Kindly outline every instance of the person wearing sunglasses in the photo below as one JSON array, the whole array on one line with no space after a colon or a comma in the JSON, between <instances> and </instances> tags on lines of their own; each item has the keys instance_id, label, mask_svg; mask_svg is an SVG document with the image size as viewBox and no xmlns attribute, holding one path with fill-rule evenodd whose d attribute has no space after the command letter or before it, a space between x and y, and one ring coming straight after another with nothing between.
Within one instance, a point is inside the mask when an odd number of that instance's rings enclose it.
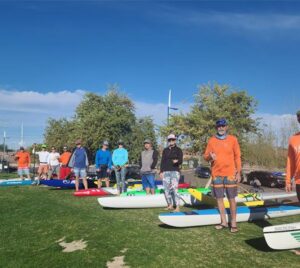
<instances>
[{"instance_id":1,"label":"person wearing sunglasses","mask_svg":"<svg viewBox=\"0 0 300 268\"><path fill-rule=\"evenodd\" d=\"M241 180L241 155L239 143L236 137L228 134L228 124L226 118L222 118L216 121L216 135L215 135L209 139L204 155L205 160L211 163L212 173L212 191L214 196L217 200L218 208L220 212L221 222L220 224L215 226L216 230L220 230L228 227L225 214L225 209L223 200L225 192L230 204L231 222L230 232L234 233L238 231L236 220L236 203L235 198L237 195L237 185Z\"/></svg>"},{"instance_id":2,"label":"person wearing sunglasses","mask_svg":"<svg viewBox=\"0 0 300 268\"><path fill-rule=\"evenodd\" d=\"M48 161L49 169L49 173L48 177L51 179L53 176L53 174L57 174L56 175L59 180L60 176L60 165L59 161L60 157L60 154L57 152L55 147L52 147L51 149L51 153L50 151Z\"/></svg>"},{"instance_id":3,"label":"person wearing sunglasses","mask_svg":"<svg viewBox=\"0 0 300 268\"><path fill-rule=\"evenodd\" d=\"M178 187L180 176L180 169L183 159L183 153L181 149L176 145L176 137L173 133L168 136L168 146L163 150L160 169L160 176L163 181L164 191L168 205L166 209L171 211L175 206L175 211L179 211L179 202L180 200L178 194Z\"/></svg>"}]
</instances>

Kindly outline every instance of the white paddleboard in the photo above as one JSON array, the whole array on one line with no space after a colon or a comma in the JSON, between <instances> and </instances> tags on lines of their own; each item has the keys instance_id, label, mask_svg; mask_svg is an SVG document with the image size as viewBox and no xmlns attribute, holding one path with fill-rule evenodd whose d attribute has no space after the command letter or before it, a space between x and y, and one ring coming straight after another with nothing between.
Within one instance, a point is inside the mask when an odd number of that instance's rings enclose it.
<instances>
[{"instance_id":1,"label":"white paddleboard","mask_svg":"<svg viewBox=\"0 0 300 268\"><path fill-rule=\"evenodd\" d=\"M104 197L98 198L98 201L101 206L109 208L156 208L167 207L167 202L164 194L155 194L157 195L129 196L108 197ZM198 201L188 193L184 193L186 194L180 194L180 206L187 205L198 205L201 203Z\"/></svg>"},{"instance_id":2,"label":"white paddleboard","mask_svg":"<svg viewBox=\"0 0 300 268\"><path fill-rule=\"evenodd\" d=\"M195 210L187 212L163 213L159 215L159 220L163 223L175 227L190 227L210 225L220 224L221 223L218 209L205 209L203 210ZM264 206L254 207L237 207L237 222L243 222L268 219L287 216L296 215L300 215L300 206L285 205L276 206L268 207ZM226 208L226 217L228 222L230 222L230 210Z\"/></svg>"},{"instance_id":3,"label":"white paddleboard","mask_svg":"<svg viewBox=\"0 0 300 268\"><path fill-rule=\"evenodd\" d=\"M267 243L270 248L278 250L282 250L295 249L300 248L300 221L295 223L278 225L265 227L263 230L264 236Z\"/></svg>"}]
</instances>

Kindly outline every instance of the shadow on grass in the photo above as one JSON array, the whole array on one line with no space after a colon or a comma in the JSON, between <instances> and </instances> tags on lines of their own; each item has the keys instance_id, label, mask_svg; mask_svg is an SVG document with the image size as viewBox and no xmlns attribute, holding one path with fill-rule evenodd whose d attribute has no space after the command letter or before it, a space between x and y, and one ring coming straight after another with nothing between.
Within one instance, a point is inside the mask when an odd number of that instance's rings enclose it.
<instances>
[{"instance_id":1,"label":"shadow on grass","mask_svg":"<svg viewBox=\"0 0 300 268\"><path fill-rule=\"evenodd\" d=\"M260 238L255 238L247 240L245 240L245 243L250 246L256 250L264 252L277 252L269 248L269 247L266 242L264 238L265 237L258 237Z\"/></svg>"}]
</instances>

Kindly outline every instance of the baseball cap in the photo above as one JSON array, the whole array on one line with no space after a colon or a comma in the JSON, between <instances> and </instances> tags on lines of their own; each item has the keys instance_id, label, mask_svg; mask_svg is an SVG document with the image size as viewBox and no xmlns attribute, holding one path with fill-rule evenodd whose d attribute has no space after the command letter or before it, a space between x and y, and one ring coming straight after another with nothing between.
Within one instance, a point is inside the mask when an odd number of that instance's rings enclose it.
<instances>
[{"instance_id":1,"label":"baseball cap","mask_svg":"<svg viewBox=\"0 0 300 268\"><path fill-rule=\"evenodd\" d=\"M176 140L176 138L175 134L169 134L167 138L168 140L172 139Z\"/></svg>"},{"instance_id":2,"label":"baseball cap","mask_svg":"<svg viewBox=\"0 0 300 268\"><path fill-rule=\"evenodd\" d=\"M20 150L24 150L24 147L22 146L21 145Z\"/></svg>"},{"instance_id":3,"label":"baseball cap","mask_svg":"<svg viewBox=\"0 0 300 268\"><path fill-rule=\"evenodd\" d=\"M152 143L150 139L145 139L144 142L145 145L147 143L150 144Z\"/></svg>"},{"instance_id":4,"label":"baseball cap","mask_svg":"<svg viewBox=\"0 0 300 268\"><path fill-rule=\"evenodd\" d=\"M104 145L109 146L109 145L108 141L104 141L103 144Z\"/></svg>"},{"instance_id":5,"label":"baseball cap","mask_svg":"<svg viewBox=\"0 0 300 268\"><path fill-rule=\"evenodd\" d=\"M118 142L119 145L123 145L124 144L123 140L120 139Z\"/></svg>"},{"instance_id":6,"label":"baseball cap","mask_svg":"<svg viewBox=\"0 0 300 268\"><path fill-rule=\"evenodd\" d=\"M75 142L76 146L77 145L81 144L81 139L77 139Z\"/></svg>"},{"instance_id":7,"label":"baseball cap","mask_svg":"<svg viewBox=\"0 0 300 268\"><path fill-rule=\"evenodd\" d=\"M221 118L216 121L216 125L217 127L220 126L226 126L228 124L226 119L225 118Z\"/></svg>"},{"instance_id":8,"label":"baseball cap","mask_svg":"<svg viewBox=\"0 0 300 268\"><path fill-rule=\"evenodd\" d=\"M45 143L44 145L43 143L42 148L46 148L47 147Z\"/></svg>"}]
</instances>

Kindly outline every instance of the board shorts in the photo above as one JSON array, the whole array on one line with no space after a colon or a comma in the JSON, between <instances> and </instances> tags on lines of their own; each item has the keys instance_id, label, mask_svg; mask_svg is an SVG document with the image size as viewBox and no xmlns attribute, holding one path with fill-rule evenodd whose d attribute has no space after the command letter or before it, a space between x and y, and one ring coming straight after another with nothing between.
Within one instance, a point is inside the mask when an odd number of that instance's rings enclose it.
<instances>
[{"instance_id":1,"label":"board shorts","mask_svg":"<svg viewBox=\"0 0 300 268\"><path fill-rule=\"evenodd\" d=\"M82 178L86 178L87 174L86 169L84 168L74 168L73 170L76 177Z\"/></svg>"},{"instance_id":2,"label":"board shorts","mask_svg":"<svg viewBox=\"0 0 300 268\"><path fill-rule=\"evenodd\" d=\"M109 173L107 172L108 166L106 165L100 165L99 169L100 170L96 172L97 174L97 178L100 179L109 178Z\"/></svg>"},{"instance_id":3,"label":"board shorts","mask_svg":"<svg viewBox=\"0 0 300 268\"><path fill-rule=\"evenodd\" d=\"M147 174L142 174L142 181L143 189L149 188L151 189L155 189L155 174L153 173L145 173Z\"/></svg>"},{"instance_id":4,"label":"board shorts","mask_svg":"<svg viewBox=\"0 0 300 268\"><path fill-rule=\"evenodd\" d=\"M18 168L18 175L21 176L25 175L28 176L29 174L29 168L27 167L25 168Z\"/></svg>"},{"instance_id":5,"label":"board shorts","mask_svg":"<svg viewBox=\"0 0 300 268\"><path fill-rule=\"evenodd\" d=\"M296 184L296 189L297 197L300 203L300 184Z\"/></svg>"},{"instance_id":6,"label":"board shorts","mask_svg":"<svg viewBox=\"0 0 300 268\"><path fill-rule=\"evenodd\" d=\"M65 179L71 172L71 168L70 168L66 166L61 166L60 171L60 179Z\"/></svg>"},{"instance_id":7,"label":"board shorts","mask_svg":"<svg viewBox=\"0 0 300 268\"><path fill-rule=\"evenodd\" d=\"M230 199L234 199L237 195L237 184L234 176L218 176L214 178L213 178L212 182L213 190L212 188L213 196L218 199L220 198L224 198L224 194L226 193L227 198Z\"/></svg>"},{"instance_id":8,"label":"board shorts","mask_svg":"<svg viewBox=\"0 0 300 268\"><path fill-rule=\"evenodd\" d=\"M47 164L40 164L38 169L38 173L41 174L41 173L48 174L49 169Z\"/></svg>"}]
</instances>

